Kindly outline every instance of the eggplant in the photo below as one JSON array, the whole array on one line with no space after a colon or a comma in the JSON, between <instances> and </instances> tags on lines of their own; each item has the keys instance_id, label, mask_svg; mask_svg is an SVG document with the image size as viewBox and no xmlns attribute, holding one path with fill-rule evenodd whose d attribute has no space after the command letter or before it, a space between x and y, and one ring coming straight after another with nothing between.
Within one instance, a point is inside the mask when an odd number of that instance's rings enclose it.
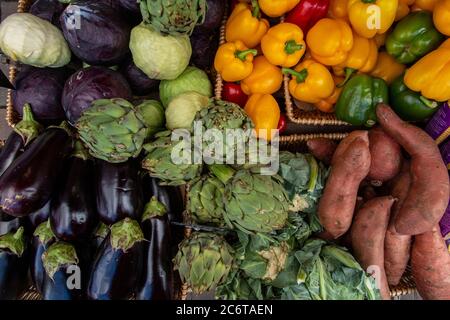
<instances>
[{"instance_id":1,"label":"eggplant","mask_svg":"<svg viewBox=\"0 0 450 320\"><path fill-rule=\"evenodd\" d=\"M138 222L129 218L125 218L112 226L109 234L102 244L96 256L88 286L87 294L89 299L96 300L122 300L129 299L134 292L142 270L143 258L143 246L144 236Z\"/></svg>"},{"instance_id":2,"label":"eggplant","mask_svg":"<svg viewBox=\"0 0 450 320\"><path fill-rule=\"evenodd\" d=\"M28 259L26 247L26 243L23 226L14 233L9 233L0 237L0 300L10 300L17 299L25 289L28 283L28 279L27 275L28 269Z\"/></svg>"},{"instance_id":3,"label":"eggplant","mask_svg":"<svg viewBox=\"0 0 450 320\"><path fill-rule=\"evenodd\" d=\"M24 148L24 144L22 138L17 132L13 131L6 140L5 144L0 153L0 177L16 158L23 152Z\"/></svg>"},{"instance_id":4,"label":"eggplant","mask_svg":"<svg viewBox=\"0 0 450 320\"><path fill-rule=\"evenodd\" d=\"M226 5L226 1L206 0L207 5L207 9L205 18L204 22L196 27L196 29L200 29L205 32L212 32L219 29L221 25L225 13Z\"/></svg>"},{"instance_id":5,"label":"eggplant","mask_svg":"<svg viewBox=\"0 0 450 320\"><path fill-rule=\"evenodd\" d=\"M53 232L58 239L69 242L78 242L85 241L91 238L94 230L98 223L93 185L94 179L93 161L90 160L87 150L83 147L80 141L76 141L74 154L68 161L66 177L59 186L51 201L50 220L50 224Z\"/></svg>"},{"instance_id":6,"label":"eggplant","mask_svg":"<svg viewBox=\"0 0 450 320\"><path fill-rule=\"evenodd\" d=\"M28 219L30 226L32 229L36 229L39 225L49 219L50 215L50 210L51 198L43 207L34 212L30 214L26 217Z\"/></svg>"},{"instance_id":7,"label":"eggplant","mask_svg":"<svg viewBox=\"0 0 450 320\"><path fill-rule=\"evenodd\" d=\"M219 37L218 33L209 31L210 32L206 32L200 29L194 29L194 31L190 38L192 49L191 63L197 67L201 69L208 70L213 66L216 52L219 45Z\"/></svg>"},{"instance_id":8,"label":"eggplant","mask_svg":"<svg viewBox=\"0 0 450 320\"><path fill-rule=\"evenodd\" d=\"M39 136L8 168L0 178L0 205L5 213L17 217L26 216L42 207L48 202L61 175L63 168L64 160L72 148L71 137L67 129L60 127L51 127Z\"/></svg>"},{"instance_id":9,"label":"eggplant","mask_svg":"<svg viewBox=\"0 0 450 320\"><path fill-rule=\"evenodd\" d=\"M142 216L143 204L142 180L139 171L139 167L137 162L132 159L124 163L114 164L99 160L96 166L96 199L97 209L100 220L107 225L111 225L127 217L137 220Z\"/></svg>"},{"instance_id":10,"label":"eggplant","mask_svg":"<svg viewBox=\"0 0 450 320\"><path fill-rule=\"evenodd\" d=\"M133 93L136 95L141 96L149 95L159 84L160 82L154 79L150 79L144 72L135 65L131 57L130 57L124 61L119 70L124 77L125 77L129 84Z\"/></svg>"},{"instance_id":11,"label":"eggplant","mask_svg":"<svg viewBox=\"0 0 450 320\"><path fill-rule=\"evenodd\" d=\"M160 185L160 180L156 178L153 178L147 175L144 179L144 184L146 193L145 196L147 199L155 196L157 200L163 204L167 209L167 213L169 221L182 222L183 217L182 216L184 209L184 203L183 196L179 187Z\"/></svg>"},{"instance_id":12,"label":"eggplant","mask_svg":"<svg viewBox=\"0 0 450 320\"><path fill-rule=\"evenodd\" d=\"M42 295L43 291L45 276L45 271L42 259L42 255L47 249L55 240L55 236L51 230L49 221L48 220L41 223L36 229L31 239L30 258L30 269L31 279L33 284L39 293Z\"/></svg>"},{"instance_id":13,"label":"eggplant","mask_svg":"<svg viewBox=\"0 0 450 320\"><path fill-rule=\"evenodd\" d=\"M167 214L167 208L153 196L145 210L141 225L146 241L143 245L143 256L144 264L141 276L138 281L136 292L136 300L172 300L174 288L173 270L172 263L170 226Z\"/></svg>"},{"instance_id":14,"label":"eggplant","mask_svg":"<svg viewBox=\"0 0 450 320\"><path fill-rule=\"evenodd\" d=\"M61 24L60 26L59 18L65 7L65 5L58 0L36 0L30 8L29 13L51 22L54 25L61 29Z\"/></svg>"},{"instance_id":15,"label":"eggplant","mask_svg":"<svg viewBox=\"0 0 450 320\"><path fill-rule=\"evenodd\" d=\"M11 232L15 232L21 227L22 223L21 219L19 218L13 217L6 214L0 210L0 236L4 235Z\"/></svg>"},{"instance_id":16,"label":"eggplant","mask_svg":"<svg viewBox=\"0 0 450 320\"><path fill-rule=\"evenodd\" d=\"M109 227L104 224L105 223L100 222L93 236L92 243L92 247L95 252L97 252L101 246L101 245L105 239L108 235L109 231Z\"/></svg>"}]
</instances>

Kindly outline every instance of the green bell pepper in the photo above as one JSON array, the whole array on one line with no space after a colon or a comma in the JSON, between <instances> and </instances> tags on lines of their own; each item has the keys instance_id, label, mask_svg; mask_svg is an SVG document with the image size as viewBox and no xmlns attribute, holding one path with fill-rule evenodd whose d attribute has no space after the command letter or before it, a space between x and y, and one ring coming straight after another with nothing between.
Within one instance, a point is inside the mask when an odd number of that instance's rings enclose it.
<instances>
[{"instance_id":1,"label":"green bell pepper","mask_svg":"<svg viewBox=\"0 0 450 320\"><path fill-rule=\"evenodd\" d=\"M404 83L402 74L392 82L389 89L390 95L390 103L395 112L405 121L422 121L431 117L438 109L439 103L427 99L417 92L410 90Z\"/></svg>"},{"instance_id":2,"label":"green bell pepper","mask_svg":"<svg viewBox=\"0 0 450 320\"><path fill-rule=\"evenodd\" d=\"M387 37L385 46L388 53L396 59L399 63L406 64L413 63L431 51L437 48L445 38L434 26L432 13L427 11L418 11L410 14L401 20Z\"/></svg>"},{"instance_id":3,"label":"green bell pepper","mask_svg":"<svg viewBox=\"0 0 450 320\"><path fill-rule=\"evenodd\" d=\"M375 78L364 74L360 74L355 76L348 81L343 90L336 104L336 117L340 120L344 121L353 125L364 125L370 127L376 124L377 120L376 111L376 106L380 103L388 103L388 87L385 81L379 78Z\"/></svg>"}]
</instances>

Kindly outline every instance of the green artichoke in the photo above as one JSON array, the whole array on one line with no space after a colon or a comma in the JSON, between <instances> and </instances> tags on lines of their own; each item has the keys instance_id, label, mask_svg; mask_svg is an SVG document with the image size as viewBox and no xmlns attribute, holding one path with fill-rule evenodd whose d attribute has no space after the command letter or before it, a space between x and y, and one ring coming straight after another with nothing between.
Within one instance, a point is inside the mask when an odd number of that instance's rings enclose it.
<instances>
[{"instance_id":1,"label":"green artichoke","mask_svg":"<svg viewBox=\"0 0 450 320\"><path fill-rule=\"evenodd\" d=\"M143 146L148 153L142 163L142 167L149 171L150 176L161 179L163 184L176 186L184 184L200 175L202 170L202 163L195 163L193 157L193 152L188 153L190 159L180 158L179 160L184 162L177 163L172 160L180 155L175 152L190 151L192 148L191 143L185 140L177 141L171 141L171 131L164 131L154 135L157 139L154 141Z\"/></svg>"},{"instance_id":2,"label":"green artichoke","mask_svg":"<svg viewBox=\"0 0 450 320\"><path fill-rule=\"evenodd\" d=\"M136 157L140 154L145 140L150 137L152 133L159 130L164 124L164 111L162 106L155 107L155 103L145 102L136 107L129 102L123 99L101 99L93 102L90 108L85 110L76 125L80 138L89 150L90 154L94 157L113 163L119 163L127 161L130 157Z\"/></svg>"},{"instance_id":3,"label":"green artichoke","mask_svg":"<svg viewBox=\"0 0 450 320\"><path fill-rule=\"evenodd\" d=\"M191 35L194 29L197 24L201 24L205 21L207 7L206 0L139 0L140 4L140 7L144 22L150 24L159 32L174 35Z\"/></svg>"},{"instance_id":4,"label":"green artichoke","mask_svg":"<svg viewBox=\"0 0 450 320\"><path fill-rule=\"evenodd\" d=\"M200 223L218 225L223 225L224 222L223 217L223 195L225 186L218 178L208 175L192 181L189 186L187 197L187 209L191 214L191 216L195 222Z\"/></svg>"},{"instance_id":5,"label":"green artichoke","mask_svg":"<svg viewBox=\"0 0 450 320\"><path fill-rule=\"evenodd\" d=\"M222 236L213 233L195 232L189 238L184 240L180 243L178 252L173 261L175 270L178 270L182 281L190 286L195 294L200 294L207 291L224 282L233 266L234 259L233 257L234 251Z\"/></svg>"}]
</instances>

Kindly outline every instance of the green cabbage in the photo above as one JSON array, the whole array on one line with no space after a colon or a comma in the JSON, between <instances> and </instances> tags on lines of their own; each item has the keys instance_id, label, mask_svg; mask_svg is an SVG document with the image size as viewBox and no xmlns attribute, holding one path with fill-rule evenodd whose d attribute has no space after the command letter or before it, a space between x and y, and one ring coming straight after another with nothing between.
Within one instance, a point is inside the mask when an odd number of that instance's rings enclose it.
<instances>
[{"instance_id":1,"label":"green cabbage","mask_svg":"<svg viewBox=\"0 0 450 320\"><path fill-rule=\"evenodd\" d=\"M69 63L71 58L71 53L61 31L49 22L31 14L27 13L16 13L7 17L0 25L0 47L1 51L13 60L37 67L61 67Z\"/></svg>"},{"instance_id":2,"label":"green cabbage","mask_svg":"<svg viewBox=\"0 0 450 320\"><path fill-rule=\"evenodd\" d=\"M169 104L171 99L177 96L182 93L189 91L194 91L205 96L210 97L212 96L212 86L206 73L196 67L188 66L180 76L173 80L169 80L161 81L159 89L160 91L160 98L163 105L166 108Z\"/></svg>"},{"instance_id":3,"label":"green cabbage","mask_svg":"<svg viewBox=\"0 0 450 320\"><path fill-rule=\"evenodd\" d=\"M164 130L165 118L164 109L159 101L153 100L145 100L137 106L137 110L147 110L144 112L142 112L146 125L149 130L149 135L152 135L160 131ZM152 111L150 114L150 109Z\"/></svg>"},{"instance_id":4,"label":"green cabbage","mask_svg":"<svg viewBox=\"0 0 450 320\"><path fill-rule=\"evenodd\" d=\"M182 128L190 129L193 121L197 112L204 107L208 106L209 102L209 98L196 92L190 91L181 94L172 99L167 108L165 113L166 115L166 125L168 129L172 130Z\"/></svg>"},{"instance_id":5,"label":"green cabbage","mask_svg":"<svg viewBox=\"0 0 450 320\"><path fill-rule=\"evenodd\" d=\"M167 80L175 79L185 70L189 63L192 52L189 36L178 36L164 35L154 30L151 26L147 26L142 23L131 30L130 47L135 65L145 73L150 79Z\"/></svg>"}]
</instances>

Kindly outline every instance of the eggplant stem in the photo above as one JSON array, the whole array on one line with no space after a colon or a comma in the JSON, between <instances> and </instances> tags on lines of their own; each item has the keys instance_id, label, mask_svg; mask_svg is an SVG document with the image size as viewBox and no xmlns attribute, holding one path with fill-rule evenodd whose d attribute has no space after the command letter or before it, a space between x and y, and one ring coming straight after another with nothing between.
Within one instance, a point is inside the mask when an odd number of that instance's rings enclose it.
<instances>
[{"instance_id":1,"label":"eggplant stem","mask_svg":"<svg viewBox=\"0 0 450 320\"><path fill-rule=\"evenodd\" d=\"M38 122L34 118L30 104L26 103L23 107L23 113L22 120L14 126L14 131L21 136L25 146L27 145L40 134L43 130L43 126Z\"/></svg>"}]
</instances>

